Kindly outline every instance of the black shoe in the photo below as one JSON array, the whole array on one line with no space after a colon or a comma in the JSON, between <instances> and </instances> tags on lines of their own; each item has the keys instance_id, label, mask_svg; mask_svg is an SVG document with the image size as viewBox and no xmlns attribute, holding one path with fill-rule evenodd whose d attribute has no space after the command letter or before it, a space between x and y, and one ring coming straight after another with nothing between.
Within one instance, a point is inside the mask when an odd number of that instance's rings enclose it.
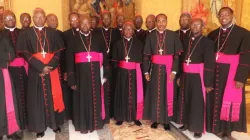
<instances>
[{"instance_id":1,"label":"black shoe","mask_svg":"<svg viewBox=\"0 0 250 140\"><path fill-rule=\"evenodd\" d=\"M151 128L156 129L158 127L158 123L155 122L151 124Z\"/></svg>"},{"instance_id":2,"label":"black shoe","mask_svg":"<svg viewBox=\"0 0 250 140\"><path fill-rule=\"evenodd\" d=\"M36 136L37 138L41 138L44 137L45 133L43 132L39 133L37 133Z\"/></svg>"},{"instance_id":3,"label":"black shoe","mask_svg":"<svg viewBox=\"0 0 250 140\"><path fill-rule=\"evenodd\" d=\"M202 137L202 133L194 133L194 137L197 138L201 138Z\"/></svg>"},{"instance_id":4,"label":"black shoe","mask_svg":"<svg viewBox=\"0 0 250 140\"><path fill-rule=\"evenodd\" d=\"M179 130L183 131L187 130L186 126L185 125L181 125L183 126L179 127Z\"/></svg>"},{"instance_id":5,"label":"black shoe","mask_svg":"<svg viewBox=\"0 0 250 140\"><path fill-rule=\"evenodd\" d=\"M55 133L60 133L61 132L61 128L59 127L56 129L52 131Z\"/></svg>"},{"instance_id":6,"label":"black shoe","mask_svg":"<svg viewBox=\"0 0 250 140\"><path fill-rule=\"evenodd\" d=\"M231 136L231 134L227 133L222 133L222 137L223 139L228 138L232 137Z\"/></svg>"},{"instance_id":7,"label":"black shoe","mask_svg":"<svg viewBox=\"0 0 250 140\"><path fill-rule=\"evenodd\" d=\"M133 122L136 124L134 125L140 126L143 124L138 120L137 120Z\"/></svg>"},{"instance_id":8,"label":"black shoe","mask_svg":"<svg viewBox=\"0 0 250 140\"><path fill-rule=\"evenodd\" d=\"M118 126L123 124L123 121L118 121L117 120L116 125L118 125Z\"/></svg>"},{"instance_id":9,"label":"black shoe","mask_svg":"<svg viewBox=\"0 0 250 140\"><path fill-rule=\"evenodd\" d=\"M17 135L19 134L14 134L12 135L11 136L11 140L21 140L21 136Z\"/></svg>"},{"instance_id":10,"label":"black shoe","mask_svg":"<svg viewBox=\"0 0 250 140\"><path fill-rule=\"evenodd\" d=\"M164 124L164 127L165 131L169 131L170 129L170 125L168 124Z\"/></svg>"}]
</instances>

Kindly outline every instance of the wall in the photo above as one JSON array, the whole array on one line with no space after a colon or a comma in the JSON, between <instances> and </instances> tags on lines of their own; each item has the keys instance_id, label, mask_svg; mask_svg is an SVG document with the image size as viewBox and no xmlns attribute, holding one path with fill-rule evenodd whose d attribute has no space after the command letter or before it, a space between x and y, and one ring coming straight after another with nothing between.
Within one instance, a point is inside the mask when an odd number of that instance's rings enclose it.
<instances>
[{"instance_id":1,"label":"wall","mask_svg":"<svg viewBox=\"0 0 250 140\"><path fill-rule=\"evenodd\" d=\"M19 20L20 14L24 12L28 12L32 17L33 10L37 7L43 8L45 10L46 14L53 13L57 15L58 17L59 22L59 26L58 29L62 30L63 28L63 14L62 1L65 1L63 0L12 0L11 2L12 8L11 8L14 13L16 14L17 20L17 26L20 27L20 23Z\"/></svg>"}]
</instances>

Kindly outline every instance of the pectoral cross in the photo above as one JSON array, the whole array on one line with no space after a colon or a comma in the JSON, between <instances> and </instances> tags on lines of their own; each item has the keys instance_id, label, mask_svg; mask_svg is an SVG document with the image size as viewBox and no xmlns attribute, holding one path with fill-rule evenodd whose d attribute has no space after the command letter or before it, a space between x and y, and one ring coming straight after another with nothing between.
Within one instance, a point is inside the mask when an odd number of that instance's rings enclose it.
<instances>
[{"instance_id":1,"label":"pectoral cross","mask_svg":"<svg viewBox=\"0 0 250 140\"><path fill-rule=\"evenodd\" d=\"M129 56L128 58L128 54L125 58L127 63L129 62L127 61L131 58Z\"/></svg>"},{"instance_id":2,"label":"pectoral cross","mask_svg":"<svg viewBox=\"0 0 250 140\"><path fill-rule=\"evenodd\" d=\"M160 55L162 55L163 49L160 49L159 51Z\"/></svg>"},{"instance_id":3,"label":"pectoral cross","mask_svg":"<svg viewBox=\"0 0 250 140\"><path fill-rule=\"evenodd\" d=\"M188 66L191 61L189 57L186 61L186 62Z\"/></svg>"},{"instance_id":4,"label":"pectoral cross","mask_svg":"<svg viewBox=\"0 0 250 140\"><path fill-rule=\"evenodd\" d=\"M89 60L87 61L90 62L90 59L93 57L88 53L89 54L85 57Z\"/></svg>"},{"instance_id":5,"label":"pectoral cross","mask_svg":"<svg viewBox=\"0 0 250 140\"><path fill-rule=\"evenodd\" d=\"M43 58L45 58L47 53L43 50L41 53L43 56Z\"/></svg>"},{"instance_id":6,"label":"pectoral cross","mask_svg":"<svg viewBox=\"0 0 250 140\"><path fill-rule=\"evenodd\" d=\"M217 61L220 56L217 52L216 57L216 59Z\"/></svg>"},{"instance_id":7,"label":"pectoral cross","mask_svg":"<svg viewBox=\"0 0 250 140\"><path fill-rule=\"evenodd\" d=\"M107 55L109 53L110 49L108 47L107 51Z\"/></svg>"}]
</instances>

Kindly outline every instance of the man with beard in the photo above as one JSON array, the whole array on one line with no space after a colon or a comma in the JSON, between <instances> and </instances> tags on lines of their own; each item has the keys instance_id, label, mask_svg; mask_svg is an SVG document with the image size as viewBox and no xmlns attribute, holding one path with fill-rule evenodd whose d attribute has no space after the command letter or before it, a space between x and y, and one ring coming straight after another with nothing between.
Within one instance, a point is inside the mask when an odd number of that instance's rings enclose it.
<instances>
[{"instance_id":1,"label":"man with beard","mask_svg":"<svg viewBox=\"0 0 250 140\"><path fill-rule=\"evenodd\" d=\"M61 87L59 74L58 69L60 53L64 46L63 42L59 34L54 30L50 28L44 27L46 20L46 16L44 10L40 8L36 8L33 14L33 18L34 26L25 30L21 32L18 38L17 45L17 51L22 53L25 59L28 63L29 67L27 83L27 126L29 131L37 133L36 136L39 138L44 136L47 126L54 130L55 133L59 133L61 130L59 126L64 123L64 106Z\"/></svg>"},{"instance_id":2,"label":"man with beard","mask_svg":"<svg viewBox=\"0 0 250 140\"><path fill-rule=\"evenodd\" d=\"M174 88L173 81L177 72L179 71L179 55L182 50L182 46L178 36L175 32L166 29L167 21L167 16L164 14L158 14L156 20L157 30L154 31L147 36L146 41L144 48L144 64L143 68L145 77L149 82L147 91L145 96L145 100L144 119L153 121L151 128L157 128L159 123L163 124L166 131L170 129L169 121L170 121L173 115L173 105L174 99L173 101ZM151 70L148 69L149 65L149 62L152 62Z\"/></svg>"},{"instance_id":3,"label":"man with beard","mask_svg":"<svg viewBox=\"0 0 250 140\"><path fill-rule=\"evenodd\" d=\"M105 81L108 76L108 66L109 66L106 49L105 43L103 39L101 34L97 32L90 32L91 27L90 18L86 16L82 16L80 23L80 30L76 36L70 40L66 49L66 55L68 78L68 85L74 90L73 97L73 125L75 126L75 130L84 133L92 132L95 130L103 128L103 121L105 118L104 93L102 85ZM101 75L101 68L103 68L104 74Z\"/></svg>"},{"instance_id":4,"label":"man with beard","mask_svg":"<svg viewBox=\"0 0 250 140\"><path fill-rule=\"evenodd\" d=\"M209 94L210 96L208 108L208 132L218 133L222 132L224 137L229 137L232 131L247 132L246 127L246 113L245 90L245 85L248 75L250 60L249 62L250 57L249 53L250 47L250 35L249 31L233 23L233 10L228 7L224 7L219 10L218 17L221 27L209 33L208 37L215 41L216 43L215 49L216 53L216 68L215 85L215 89L213 94Z\"/></svg>"},{"instance_id":5,"label":"man with beard","mask_svg":"<svg viewBox=\"0 0 250 140\"><path fill-rule=\"evenodd\" d=\"M22 29L28 29L26 28L30 27L31 21L31 16L27 13L22 13L20 16L20 22L22 26L21 30Z\"/></svg>"}]
</instances>

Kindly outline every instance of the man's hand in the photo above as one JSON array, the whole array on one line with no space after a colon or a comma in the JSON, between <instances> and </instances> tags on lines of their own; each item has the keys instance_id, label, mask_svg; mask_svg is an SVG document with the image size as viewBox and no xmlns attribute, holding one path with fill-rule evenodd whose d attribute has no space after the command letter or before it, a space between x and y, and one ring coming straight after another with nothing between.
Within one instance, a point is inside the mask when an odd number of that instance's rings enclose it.
<instances>
[{"instance_id":1,"label":"man's hand","mask_svg":"<svg viewBox=\"0 0 250 140\"><path fill-rule=\"evenodd\" d=\"M71 89L75 91L76 89L77 91L77 86L75 85L70 87L72 88Z\"/></svg>"},{"instance_id":2,"label":"man's hand","mask_svg":"<svg viewBox=\"0 0 250 140\"><path fill-rule=\"evenodd\" d=\"M172 73L170 75L170 82L172 82L175 78L176 74Z\"/></svg>"},{"instance_id":3,"label":"man's hand","mask_svg":"<svg viewBox=\"0 0 250 140\"><path fill-rule=\"evenodd\" d=\"M235 85L237 89L243 88L244 87L244 83L240 83L242 82L235 81Z\"/></svg>"},{"instance_id":4,"label":"man's hand","mask_svg":"<svg viewBox=\"0 0 250 140\"><path fill-rule=\"evenodd\" d=\"M177 85L180 86L180 78L178 78L177 81Z\"/></svg>"},{"instance_id":5,"label":"man's hand","mask_svg":"<svg viewBox=\"0 0 250 140\"><path fill-rule=\"evenodd\" d=\"M212 91L214 89L211 87L206 87L206 92L208 93Z\"/></svg>"},{"instance_id":6,"label":"man's hand","mask_svg":"<svg viewBox=\"0 0 250 140\"><path fill-rule=\"evenodd\" d=\"M42 77L46 75L47 74L42 73L38 75Z\"/></svg>"},{"instance_id":7,"label":"man's hand","mask_svg":"<svg viewBox=\"0 0 250 140\"><path fill-rule=\"evenodd\" d=\"M145 79L148 81L150 81L150 76L147 72L147 74L145 74Z\"/></svg>"},{"instance_id":8,"label":"man's hand","mask_svg":"<svg viewBox=\"0 0 250 140\"><path fill-rule=\"evenodd\" d=\"M64 81L67 81L67 73L64 73L63 77Z\"/></svg>"},{"instance_id":9,"label":"man's hand","mask_svg":"<svg viewBox=\"0 0 250 140\"><path fill-rule=\"evenodd\" d=\"M54 68L53 67L47 66L45 66L42 72L44 74L48 74L50 72L52 72L50 71Z\"/></svg>"}]
</instances>

